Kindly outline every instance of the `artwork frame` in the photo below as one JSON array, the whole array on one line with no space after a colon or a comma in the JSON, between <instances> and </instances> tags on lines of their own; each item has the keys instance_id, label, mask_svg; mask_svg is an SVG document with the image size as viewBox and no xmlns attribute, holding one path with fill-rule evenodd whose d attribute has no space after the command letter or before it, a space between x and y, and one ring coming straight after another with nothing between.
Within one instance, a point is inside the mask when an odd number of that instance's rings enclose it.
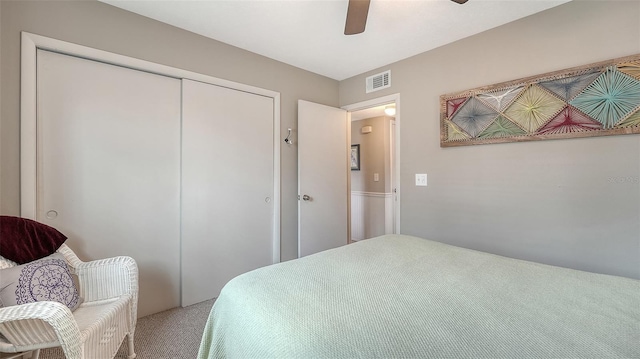
<instances>
[{"instance_id":1,"label":"artwork frame","mask_svg":"<svg viewBox=\"0 0 640 359\"><path fill-rule=\"evenodd\" d=\"M444 147L586 137L629 134L640 134L640 54L629 56L529 77L440 96L440 146Z\"/></svg>"},{"instance_id":2,"label":"artwork frame","mask_svg":"<svg viewBox=\"0 0 640 359\"><path fill-rule=\"evenodd\" d=\"M359 171L360 169L360 144L352 144L351 147L350 158L351 170L354 171Z\"/></svg>"}]
</instances>

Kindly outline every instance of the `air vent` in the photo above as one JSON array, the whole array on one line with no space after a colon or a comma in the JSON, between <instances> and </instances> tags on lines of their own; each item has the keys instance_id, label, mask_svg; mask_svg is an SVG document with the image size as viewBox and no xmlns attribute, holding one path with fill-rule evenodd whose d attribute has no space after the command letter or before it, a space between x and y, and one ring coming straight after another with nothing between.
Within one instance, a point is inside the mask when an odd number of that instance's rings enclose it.
<instances>
[{"instance_id":1,"label":"air vent","mask_svg":"<svg viewBox=\"0 0 640 359\"><path fill-rule=\"evenodd\" d=\"M390 70L377 74L366 78L366 93L377 91L391 86L391 79Z\"/></svg>"}]
</instances>

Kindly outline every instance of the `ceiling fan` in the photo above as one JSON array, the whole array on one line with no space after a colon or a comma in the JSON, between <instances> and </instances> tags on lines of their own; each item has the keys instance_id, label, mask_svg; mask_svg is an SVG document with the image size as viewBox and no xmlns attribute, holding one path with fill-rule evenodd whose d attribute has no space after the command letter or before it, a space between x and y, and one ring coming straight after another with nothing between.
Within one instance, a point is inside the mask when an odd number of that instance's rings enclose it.
<instances>
[{"instance_id":1,"label":"ceiling fan","mask_svg":"<svg viewBox=\"0 0 640 359\"><path fill-rule=\"evenodd\" d=\"M370 3L370 0L349 0L344 35L351 35L358 34L364 32ZM459 4L464 4L469 0L450 0Z\"/></svg>"}]
</instances>

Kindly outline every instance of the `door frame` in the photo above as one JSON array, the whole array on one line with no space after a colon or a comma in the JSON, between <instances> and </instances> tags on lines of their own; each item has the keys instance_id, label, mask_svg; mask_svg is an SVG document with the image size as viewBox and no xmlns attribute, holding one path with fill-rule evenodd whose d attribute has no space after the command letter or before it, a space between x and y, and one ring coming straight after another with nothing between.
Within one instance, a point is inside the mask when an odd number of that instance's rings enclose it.
<instances>
[{"instance_id":1,"label":"door frame","mask_svg":"<svg viewBox=\"0 0 640 359\"><path fill-rule=\"evenodd\" d=\"M36 219L37 209L37 100L36 53L38 49L45 50L132 69L180 79L188 79L272 98L274 103L273 124L273 175L273 231L272 235L273 247L272 259L274 264L280 262L281 227L280 222L281 212L280 169L281 165L280 154L280 93L260 88L168 66L113 53L89 47L30 33L22 31L21 36L21 76L20 153L20 190L21 206L20 213L23 218Z\"/></svg>"},{"instance_id":2,"label":"door frame","mask_svg":"<svg viewBox=\"0 0 640 359\"><path fill-rule=\"evenodd\" d=\"M398 93L342 106L341 108L348 111L349 119L351 112L384 105L395 103L396 108L395 123L395 135L393 147L392 172L393 184L396 190L396 192L392 195L396 198L394 211L394 224L395 222L394 234L400 234L400 219L401 214L400 207L401 192L400 187L400 126L401 123L400 118L400 94ZM350 236L348 241L351 242Z\"/></svg>"}]
</instances>

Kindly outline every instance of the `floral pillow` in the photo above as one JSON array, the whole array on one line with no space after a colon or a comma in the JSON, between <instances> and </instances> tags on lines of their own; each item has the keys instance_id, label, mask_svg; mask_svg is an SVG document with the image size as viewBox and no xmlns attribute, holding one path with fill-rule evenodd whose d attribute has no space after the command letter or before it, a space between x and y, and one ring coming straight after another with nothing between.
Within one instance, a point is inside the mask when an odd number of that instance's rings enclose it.
<instances>
[{"instance_id":1,"label":"floral pillow","mask_svg":"<svg viewBox=\"0 0 640 359\"><path fill-rule=\"evenodd\" d=\"M47 257L28 263L0 270L0 306L4 307L42 301L55 301L63 304L73 311L80 305L82 300L79 295L77 277L71 273L71 269L61 253L55 253Z\"/></svg>"}]
</instances>

